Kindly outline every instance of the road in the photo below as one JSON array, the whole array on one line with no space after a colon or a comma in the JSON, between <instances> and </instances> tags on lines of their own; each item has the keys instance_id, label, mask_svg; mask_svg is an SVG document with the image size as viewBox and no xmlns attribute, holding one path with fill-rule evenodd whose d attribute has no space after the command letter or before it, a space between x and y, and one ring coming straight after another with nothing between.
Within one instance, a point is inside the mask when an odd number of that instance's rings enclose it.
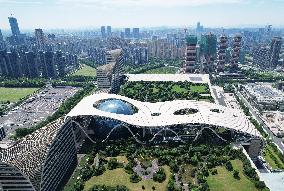
<instances>
[{"instance_id":1,"label":"road","mask_svg":"<svg viewBox=\"0 0 284 191\"><path fill-rule=\"evenodd\" d=\"M284 152L284 145L282 143L282 139L277 137L278 136L275 136L269 128L259 116L259 115L256 111L247 100L248 99L245 99L241 93L237 90L236 89L236 94L243 100L245 105L249 108L250 112L258 122L265 130L269 135L270 139L271 137L272 142L276 144L281 151L283 154Z\"/></svg>"}]
</instances>

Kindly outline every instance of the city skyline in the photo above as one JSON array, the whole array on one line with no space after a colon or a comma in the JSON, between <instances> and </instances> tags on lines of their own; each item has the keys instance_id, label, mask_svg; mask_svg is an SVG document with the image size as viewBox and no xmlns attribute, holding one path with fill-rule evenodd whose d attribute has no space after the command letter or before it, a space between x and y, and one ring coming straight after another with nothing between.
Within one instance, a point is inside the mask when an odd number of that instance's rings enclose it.
<instances>
[{"instance_id":1,"label":"city skyline","mask_svg":"<svg viewBox=\"0 0 284 191\"><path fill-rule=\"evenodd\" d=\"M177 26L181 27L194 26L199 21L206 27L232 27L261 26L271 24L276 27L283 27L281 20L284 16L283 10L284 6L284 2L280 0L264 0L260 1L252 0L205 0L201 1L193 0L180 0L176 1L166 0L157 0L153 1L147 0L107 0L103 1L93 0L53 0L49 1L45 0L26 0L22 1L16 0L11 1L5 0L0 0L0 28L5 30L9 29L8 17L12 14L18 19L19 27L25 30L37 28L49 29L64 28L69 29L92 28L97 28L102 25L111 25L118 28L129 27L142 27Z\"/></svg>"}]
</instances>

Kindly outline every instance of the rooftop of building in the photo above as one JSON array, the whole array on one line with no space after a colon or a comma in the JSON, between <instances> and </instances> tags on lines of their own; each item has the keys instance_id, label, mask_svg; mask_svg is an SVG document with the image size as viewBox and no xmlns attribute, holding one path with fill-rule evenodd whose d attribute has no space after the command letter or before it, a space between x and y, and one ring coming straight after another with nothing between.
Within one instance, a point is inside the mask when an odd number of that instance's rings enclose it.
<instances>
[{"instance_id":1,"label":"rooftop of building","mask_svg":"<svg viewBox=\"0 0 284 191\"><path fill-rule=\"evenodd\" d=\"M70 118L78 116L86 116L105 117L139 127L154 127L169 126L183 124L202 124L210 126L217 126L235 130L247 134L260 137L259 133L242 112L242 111L221 106L217 104L211 103L205 101L183 100L178 100L154 103L137 101L123 96L112 94L107 94L94 94L84 98L66 117ZM110 112L107 110L102 110L93 106L99 103L106 101L107 100L119 100L137 109L137 112L126 115L120 113ZM188 114L177 114L178 112L195 111ZM119 108L112 108L111 111L115 111ZM113 107L120 107L120 105L115 105L114 103Z\"/></svg>"}]
</instances>

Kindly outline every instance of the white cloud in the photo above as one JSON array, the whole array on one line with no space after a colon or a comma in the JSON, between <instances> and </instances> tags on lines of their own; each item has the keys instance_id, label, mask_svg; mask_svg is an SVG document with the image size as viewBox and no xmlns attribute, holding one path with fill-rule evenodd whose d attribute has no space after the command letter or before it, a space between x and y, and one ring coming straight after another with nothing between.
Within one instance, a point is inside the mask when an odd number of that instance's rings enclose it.
<instances>
[{"instance_id":1,"label":"white cloud","mask_svg":"<svg viewBox=\"0 0 284 191\"><path fill-rule=\"evenodd\" d=\"M245 3L249 0L58 0L59 5L60 4L64 4L69 3L79 5L99 6L103 6L112 7L110 6L121 7L149 7L154 6L154 7L158 6L163 7L167 7L188 6L198 6L216 4L226 4Z\"/></svg>"},{"instance_id":2,"label":"white cloud","mask_svg":"<svg viewBox=\"0 0 284 191\"><path fill-rule=\"evenodd\" d=\"M3 5L37 5L42 4L48 1L44 0L0 0L0 4Z\"/></svg>"}]
</instances>

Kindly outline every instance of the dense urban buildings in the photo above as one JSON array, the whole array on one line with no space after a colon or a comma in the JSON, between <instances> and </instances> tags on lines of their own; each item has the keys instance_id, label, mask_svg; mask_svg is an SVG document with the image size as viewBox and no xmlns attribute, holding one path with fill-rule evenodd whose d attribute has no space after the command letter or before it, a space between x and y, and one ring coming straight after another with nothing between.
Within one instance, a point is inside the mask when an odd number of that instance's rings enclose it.
<instances>
[{"instance_id":1,"label":"dense urban buildings","mask_svg":"<svg viewBox=\"0 0 284 191\"><path fill-rule=\"evenodd\" d=\"M27 19L18 20L12 15L6 20L8 28L0 31L0 191L48 191L115 190L126 191L141 190L174 191L178 190L203 191L236 191L282 191L284 174L284 90L284 54L283 43L284 29L278 26L269 25L261 27L215 27L205 26L197 21L185 23L179 27L151 27L141 25L138 9L132 9L137 15L134 23L126 23L129 18L118 17L122 23L114 23L110 20L94 17L94 21L99 20L98 28L90 26L77 29L66 29L63 25L57 29L50 29L42 23L35 23L33 29L26 29ZM105 10L108 1L100 4ZM73 17L67 24L71 26Z\"/></svg>"},{"instance_id":2,"label":"dense urban buildings","mask_svg":"<svg viewBox=\"0 0 284 191\"><path fill-rule=\"evenodd\" d=\"M28 51L28 52L13 50L10 53L5 50L1 50L0 53L0 74L4 76L15 77L25 77L34 78L41 77L54 78L57 76L61 76L67 73L70 68L74 68L78 67L78 59L76 55L72 55L67 53L63 53L59 51L55 52L55 53L50 51L44 52L41 51L37 52Z\"/></svg>"}]
</instances>

